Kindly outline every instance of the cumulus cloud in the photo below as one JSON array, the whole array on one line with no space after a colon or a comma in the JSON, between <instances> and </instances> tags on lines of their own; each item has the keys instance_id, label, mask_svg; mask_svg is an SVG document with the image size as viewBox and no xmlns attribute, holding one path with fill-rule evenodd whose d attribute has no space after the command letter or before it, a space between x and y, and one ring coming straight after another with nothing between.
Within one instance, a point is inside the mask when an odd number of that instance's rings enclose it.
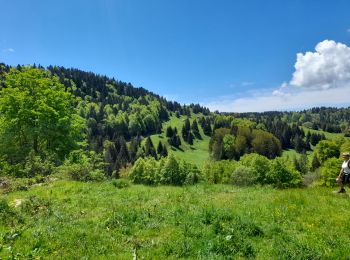
<instances>
[{"instance_id":1,"label":"cumulus cloud","mask_svg":"<svg viewBox=\"0 0 350 260\"><path fill-rule=\"evenodd\" d=\"M224 97L219 102L215 101L204 104L212 110L232 112L258 112L276 110L290 110L301 109L318 106L342 106L350 104L350 48L344 44L329 40L324 40L316 45L315 52L298 53L295 65L295 70L290 81L282 84L277 88L268 90L262 93L260 90L258 95L252 95L241 98Z\"/></svg>"},{"instance_id":2,"label":"cumulus cloud","mask_svg":"<svg viewBox=\"0 0 350 260\"><path fill-rule=\"evenodd\" d=\"M295 71L291 80L290 83L293 86L311 89L326 89L340 87L350 84L350 48L344 44L329 40L324 40L316 45L315 52L306 52L305 54L299 53L297 55L297 60L295 64Z\"/></svg>"}]
</instances>

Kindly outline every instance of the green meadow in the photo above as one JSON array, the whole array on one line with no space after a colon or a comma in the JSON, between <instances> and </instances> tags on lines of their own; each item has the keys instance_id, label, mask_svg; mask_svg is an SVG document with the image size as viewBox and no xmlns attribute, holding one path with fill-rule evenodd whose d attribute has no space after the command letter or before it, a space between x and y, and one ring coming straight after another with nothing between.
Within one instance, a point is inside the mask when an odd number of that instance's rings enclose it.
<instances>
[{"instance_id":1,"label":"green meadow","mask_svg":"<svg viewBox=\"0 0 350 260\"><path fill-rule=\"evenodd\" d=\"M347 195L333 194L330 188L311 188L280 190L267 187L254 187L240 188L228 185L211 185L201 184L193 186L177 187L167 186L153 187L138 185L130 185L125 181L122 186L119 181L86 183L62 180L58 180L38 186L32 186L26 191L17 191L2 195L0 217L0 259L171 259L229 259L233 258L280 259L347 259L350 255L350 219L349 212L350 200Z\"/></svg>"}]
</instances>

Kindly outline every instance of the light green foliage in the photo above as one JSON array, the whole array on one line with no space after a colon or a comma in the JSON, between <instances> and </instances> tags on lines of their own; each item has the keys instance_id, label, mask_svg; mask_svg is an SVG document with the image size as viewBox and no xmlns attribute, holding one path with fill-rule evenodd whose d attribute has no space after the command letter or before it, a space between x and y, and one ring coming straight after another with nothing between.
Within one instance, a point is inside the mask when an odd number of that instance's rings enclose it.
<instances>
[{"instance_id":1,"label":"light green foliage","mask_svg":"<svg viewBox=\"0 0 350 260\"><path fill-rule=\"evenodd\" d=\"M7 75L5 81L6 87L0 90L0 154L4 156L12 163L23 162L26 156L32 151L37 155L42 155L47 151L55 154L61 159L72 150L77 148L77 141L81 140L82 136L82 129L84 122L75 112L74 106L76 101L73 95L65 90L64 86L60 83L57 77L53 77L46 71L29 67L25 67L20 70L12 68Z\"/></svg>"},{"instance_id":2,"label":"light green foliage","mask_svg":"<svg viewBox=\"0 0 350 260\"><path fill-rule=\"evenodd\" d=\"M105 179L105 175L104 171L105 165L101 154L97 154L93 151L87 152L81 150L77 150L70 153L68 158L64 161L63 165L58 168L59 173L63 175L67 176L74 180L83 181L101 181Z\"/></svg>"},{"instance_id":3,"label":"light green foliage","mask_svg":"<svg viewBox=\"0 0 350 260\"><path fill-rule=\"evenodd\" d=\"M330 158L325 161L320 169L321 173L321 177L320 184L325 186L330 187L337 185L336 180L336 179L339 174L341 168L342 160L337 158Z\"/></svg>"},{"instance_id":4,"label":"light green foliage","mask_svg":"<svg viewBox=\"0 0 350 260\"><path fill-rule=\"evenodd\" d=\"M233 158L235 153L235 137L233 135L227 134L226 134L223 139L223 144L225 156L228 158Z\"/></svg>"},{"instance_id":5,"label":"light green foliage","mask_svg":"<svg viewBox=\"0 0 350 260\"><path fill-rule=\"evenodd\" d=\"M350 152L350 140L346 139L348 140L343 140L345 141L341 144L340 149L340 153L349 152Z\"/></svg>"},{"instance_id":6,"label":"light green foliage","mask_svg":"<svg viewBox=\"0 0 350 260\"><path fill-rule=\"evenodd\" d=\"M182 161L178 162L178 161L172 153L168 157L164 157L157 161L152 157L139 158L131 169L128 176L133 183L151 185L157 185L161 184L168 185L176 185L193 184L197 183L201 179L200 172L196 166L186 162Z\"/></svg>"},{"instance_id":7,"label":"light green foliage","mask_svg":"<svg viewBox=\"0 0 350 260\"><path fill-rule=\"evenodd\" d=\"M333 141L329 140L321 140L316 146L315 151L321 163L324 163L328 158L332 158L333 157L338 158L340 154L339 146Z\"/></svg>"},{"instance_id":8,"label":"light green foliage","mask_svg":"<svg viewBox=\"0 0 350 260\"><path fill-rule=\"evenodd\" d=\"M209 160L211 161L206 161L203 167L203 176L205 181L212 184L223 183L230 183L232 174L234 170L238 167L238 163L235 161L229 161L223 160L219 161L215 161Z\"/></svg>"},{"instance_id":9,"label":"light green foliage","mask_svg":"<svg viewBox=\"0 0 350 260\"><path fill-rule=\"evenodd\" d=\"M245 166L253 168L257 174L256 178L258 183L263 184L267 183L266 176L267 173L271 171L271 161L264 156L258 154L252 153L251 154L247 154L241 157L239 163Z\"/></svg>"},{"instance_id":10,"label":"light green foliage","mask_svg":"<svg viewBox=\"0 0 350 260\"><path fill-rule=\"evenodd\" d=\"M257 183L257 177L258 175L255 169L251 167L243 166L238 166L233 172L231 178L231 183L238 186L249 186L253 185Z\"/></svg>"},{"instance_id":11,"label":"light green foliage","mask_svg":"<svg viewBox=\"0 0 350 260\"><path fill-rule=\"evenodd\" d=\"M273 184L275 186L279 188L281 188L296 187L300 185L302 179L300 173L288 164L289 163L283 158L277 157L279 158L275 158L271 163L271 166L270 171L266 174L267 183Z\"/></svg>"}]
</instances>

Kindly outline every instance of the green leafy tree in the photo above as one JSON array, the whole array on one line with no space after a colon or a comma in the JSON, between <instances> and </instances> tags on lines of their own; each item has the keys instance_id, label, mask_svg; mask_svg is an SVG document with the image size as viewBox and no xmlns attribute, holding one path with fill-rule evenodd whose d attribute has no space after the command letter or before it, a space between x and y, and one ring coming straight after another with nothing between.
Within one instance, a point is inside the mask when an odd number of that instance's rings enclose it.
<instances>
[{"instance_id":1,"label":"green leafy tree","mask_svg":"<svg viewBox=\"0 0 350 260\"><path fill-rule=\"evenodd\" d=\"M340 151L338 146L335 142L328 140L321 140L316 146L316 153L318 158L321 163L321 164L327 160L328 159L333 157L338 158L340 154Z\"/></svg>"},{"instance_id":2,"label":"green leafy tree","mask_svg":"<svg viewBox=\"0 0 350 260\"><path fill-rule=\"evenodd\" d=\"M66 91L64 85L62 85L57 77L53 77L49 72L43 70L30 67L22 67L20 70L12 68L6 76L5 83L5 87L0 90L0 155L5 155L11 163L23 162L24 158L32 151L37 155L42 155L48 152L57 155L59 159L63 159L71 151L78 148L78 141L82 140L82 135L84 124L84 120L76 114L75 109L76 99L70 92Z\"/></svg>"},{"instance_id":3,"label":"green leafy tree","mask_svg":"<svg viewBox=\"0 0 350 260\"><path fill-rule=\"evenodd\" d=\"M267 182L279 188L298 187L301 183L301 176L298 171L297 171L288 165L286 161L282 158L281 157L277 157L272 161L270 170L267 174L266 176L267 178Z\"/></svg>"},{"instance_id":4,"label":"green leafy tree","mask_svg":"<svg viewBox=\"0 0 350 260\"><path fill-rule=\"evenodd\" d=\"M266 180L266 175L271 169L271 162L267 157L254 153L250 153L252 154L246 154L240 158L240 164L254 169L257 174L257 182L261 184L265 184L269 181Z\"/></svg>"},{"instance_id":5,"label":"green leafy tree","mask_svg":"<svg viewBox=\"0 0 350 260\"><path fill-rule=\"evenodd\" d=\"M329 187L337 185L336 180L336 179L339 174L339 170L341 166L342 161L341 159L335 158L333 157L326 160L320 169L321 175L321 185L323 185Z\"/></svg>"}]
</instances>

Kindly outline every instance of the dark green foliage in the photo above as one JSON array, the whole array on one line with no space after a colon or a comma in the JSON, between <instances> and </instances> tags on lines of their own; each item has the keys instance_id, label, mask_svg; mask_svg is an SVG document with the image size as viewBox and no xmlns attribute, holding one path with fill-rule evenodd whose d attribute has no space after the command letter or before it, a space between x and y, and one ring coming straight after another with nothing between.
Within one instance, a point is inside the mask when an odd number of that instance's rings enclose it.
<instances>
[{"instance_id":1,"label":"dark green foliage","mask_svg":"<svg viewBox=\"0 0 350 260\"><path fill-rule=\"evenodd\" d=\"M168 137L167 140L169 144L170 145L174 147L179 148L181 144L181 140L177 133L177 129L176 126L173 130L170 126L167 128L166 135Z\"/></svg>"},{"instance_id":2,"label":"dark green foliage","mask_svg":"<svg viewBox=\"0 0 350 260\"><path fill-rule=\"evenodd\" d=\"M209 117L202 117L200 121L201 126L205 135L210 136L211 136L212 132L211 122Z\"/></svg>"},{"instance_id":3,"label":"dark green foliage","mask_svg":"<svg viewBox=\"0 0 350 260\"><path fill-rule=\"evenodd\" d=\"M157 159L157 154L154 146L152 141L150 137L147 137L145 143L144 148L143 146L144 151L144 155L147 157L148 156L155 157L153 158Z\"/></svg>"},{"instance_id":4,"label":"dark green foliage","mask_svg":"<svg viewBox=\"0 0 350 260\"><path fill-rule=\"evenodd\" d=\"M192 123L191 129L193 134L196 137L194 138L200 139L202 138L199 131L198 124L196 119L194 119Z\"/></svg>"},{"instance_id":5,"label":"dark green foliage","mask_svg":"<svg viewBox=\"0 0 350 260\"><path fill-rule=\"evenodd\" d=\"M318 159L317 156L318 155L314 155L312 160L311 169L313 171L314 171L320 167L321 165L321 164Z\"/></svg>"},{"instance_id":6,"label":"dark green foliage","mask_svg":"<svg viewBox=\"0 0 350 260\"><path fill-rule=\"evenodd\" d=\"M293 162L294 164L295 169L300 172L300 173L305 175L306 174L308 173L308 162L307 155L303 153L304 154L301 154L299 158L294 158Z\"/></svg>"},{"instance_id":7,"label":"dark green foliage","mask_svg":"<svg viewBox=\"0 0 350 260\"><path fill-rule=\"evenodd\" d=\"M157 147L157 152L160 158L161 157L165 157L169 154L168 153L167 149L165 145L164 146L160 140Z\"/></svg>"},{"instance_id":8,"label":"dark green foliage","mask_svg":"<svg viewBox=\"0 0 350 260\"><path fill-rule=\"evenodd\" d=\"M174 135L174 131L172 127L170 126L168 126L166 130L166 137L168 137L168 138L173 136Z\"/></svg>"},{"instance_id":9,"label":"dark green foliage","mask_svg":"<svg viewBox=\"0 0 350 260\"><path fill-rule=\"evenodd\" d=\"M118 180L113 180L112 183L113 186L119 189L121 189L129 187L130 185L129 181L128 181L124 179L116 179Z\"/></svg>"}]
</instances>

